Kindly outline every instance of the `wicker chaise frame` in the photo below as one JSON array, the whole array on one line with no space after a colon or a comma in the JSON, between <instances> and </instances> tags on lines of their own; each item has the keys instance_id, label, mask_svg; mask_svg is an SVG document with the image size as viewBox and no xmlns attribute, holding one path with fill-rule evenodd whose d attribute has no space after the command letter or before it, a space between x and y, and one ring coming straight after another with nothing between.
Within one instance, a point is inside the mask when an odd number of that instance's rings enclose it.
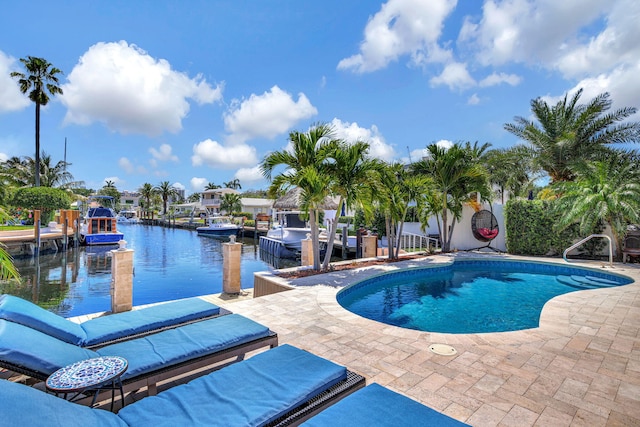
<instances>
[{"instance_id":1,"label":"wicker chaise frame","mask_svg":"<svg viewBox=\"0 0 640 427\"><path fill-rule=\"evenodd\" d=\"M238 360L242 360L245 354L266 347L273 348L278 346L278 337L275 332L271 332L268 336L256 339L246 343L237 345L211 354L198 357L168 366L161 367L160 369L138 376L126 379L122 381L125 394L137 391L144 387L147 387L147 392L149 396L157 394L158 384L165 381L208 367L213 368L218 364L224 361L235 357ZM36 371L17 365L0 360L0 367L43 381L48 378L49 374ZM89 403L88 398L78 402L82 403ZM199 374L208 373L206 371Z\"/></svg>"}]
</instances>

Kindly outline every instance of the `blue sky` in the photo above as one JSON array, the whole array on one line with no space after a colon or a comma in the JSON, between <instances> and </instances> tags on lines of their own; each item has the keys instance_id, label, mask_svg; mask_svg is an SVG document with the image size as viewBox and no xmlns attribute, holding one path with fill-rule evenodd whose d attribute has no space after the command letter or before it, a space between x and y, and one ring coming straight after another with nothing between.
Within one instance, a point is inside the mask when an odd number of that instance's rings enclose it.
<instances>
[{"instance_id":1,"label":"blue sky","mask_svg":"<svg viewBox=\"0 0 640 427\"><path fill-rule=\"evenodd\" d=\"M496 149L520 142L502 128L516 116L530 116L529 105L532 98L544 97L551 102L581 87L585 89L583 101L608 90L616 107L640 106L640 2L633 0L569 0L561 1L387 0L262 1L258 0L182 1L39 1L3 3L0 29L0 161L12 156L34 156L34 105L20 93L9 72L22 70L19 57L42 56L65 73L60 79L64 95L54 97L41 116L41 149L62 161L67 138L67 160L76 179L97 190L109 179L121 190L135 190L147 181L155 185L166 180L189 193L202 190L208 181L218 184L238 178L244 189L267 188L257 169L265 153L286 148L290 130L306 131L314 122L332 123L338 136L348 140L363 139L371 143L371 154L388 161L416 160L428 144L440 141L490 142Z\"/></svg>"}]
</instances>

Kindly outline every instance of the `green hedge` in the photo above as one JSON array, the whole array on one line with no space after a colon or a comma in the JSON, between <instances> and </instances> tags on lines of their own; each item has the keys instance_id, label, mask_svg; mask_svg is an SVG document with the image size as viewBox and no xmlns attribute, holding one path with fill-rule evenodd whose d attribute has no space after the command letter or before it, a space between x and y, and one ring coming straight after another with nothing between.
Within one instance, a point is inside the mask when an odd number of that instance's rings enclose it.
<instances>
[{"instance_id":1,"label":"green hedge","mask_svg":"<svg viewBox=\"0 0 640 427\"><path fill-rule=\"evenodd\" d=\"M568 228L561 232L557 232L554 228L558 218L551 208L553 202L542 200L533 200L511 199L507 203L504 209L507 253L521 255L559 255L577 239L578 235L577 225Z\"/></svg>"}]
</instances>

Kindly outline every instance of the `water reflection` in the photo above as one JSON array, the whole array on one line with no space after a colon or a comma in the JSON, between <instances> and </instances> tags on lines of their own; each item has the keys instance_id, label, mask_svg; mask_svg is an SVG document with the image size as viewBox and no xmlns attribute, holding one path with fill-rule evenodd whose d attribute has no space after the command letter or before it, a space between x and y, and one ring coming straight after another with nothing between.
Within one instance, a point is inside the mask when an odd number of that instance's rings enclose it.
<instances>
[{"instance_id":1,"label":"water reflection","mask_svg":"<svg viewBox=\"0 0 640 427\"><path fill-rule=\"evenodd\" d=\"M138 305L200 295L222 292L222 241L197 235L194 231L139 225L122 226L129 249L134 249L134 305ZM85 247L71 248L67 251L41 255L37 258L21 258L14 261L23 279L20 284L0 282L0 292L15 295L34 302L65 317L110 310L111 269L112 261L110 254L117 246L103 247ZM253 288L253 273L274 268L261 258L258 246L253 238L238 239L243 245L241 253L241 288Z\"/></svg>"}]
</instances>

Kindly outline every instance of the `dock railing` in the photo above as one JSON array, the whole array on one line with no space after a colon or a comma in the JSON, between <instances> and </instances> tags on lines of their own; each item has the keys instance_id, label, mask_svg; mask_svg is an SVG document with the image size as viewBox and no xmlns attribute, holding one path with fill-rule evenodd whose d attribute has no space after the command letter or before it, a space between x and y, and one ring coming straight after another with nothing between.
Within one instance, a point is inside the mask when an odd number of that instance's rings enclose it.
<instances>
[{"instance_id":1,"label":"dock railing","mask_svg":"<svg viewBox=\"0 0 640 427\"><path fill-rule=\"evenodd\" d=\"M439 248L439 240L435 238L429 236L410 233L403 233L400 237L400 248L407 252L419 252L430 251L432 248L436 250Z\"/></svg>"}]
</instances>

